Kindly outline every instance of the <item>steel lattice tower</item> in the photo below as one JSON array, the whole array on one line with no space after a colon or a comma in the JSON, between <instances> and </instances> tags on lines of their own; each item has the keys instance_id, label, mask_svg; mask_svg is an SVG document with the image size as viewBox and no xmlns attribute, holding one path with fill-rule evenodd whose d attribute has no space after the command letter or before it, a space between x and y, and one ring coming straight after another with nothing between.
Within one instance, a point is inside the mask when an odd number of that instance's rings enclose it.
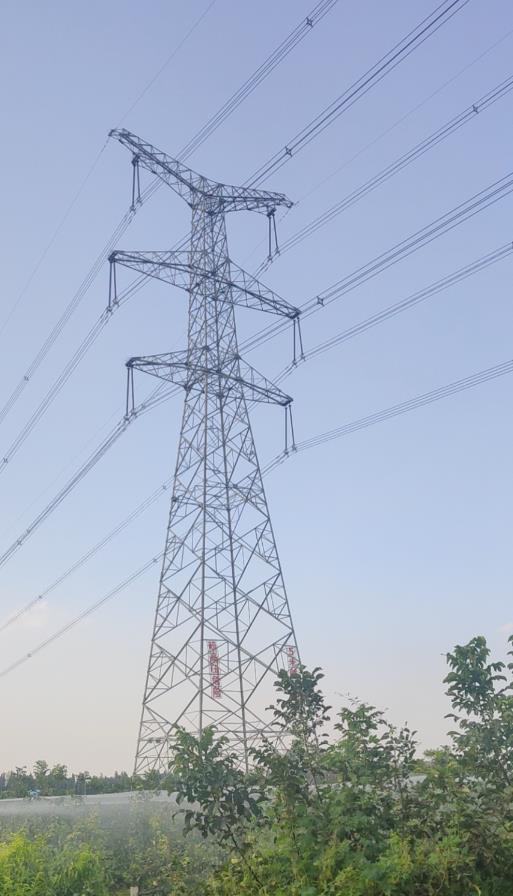
<instances>
[{"instance_id":1,"label":"steel lattice tower","mask_svg":"<svg viewBox=\"0 0 513 896\"><path fill-rule=\"evenodd\" d=\"M254 370L239 356L234 309L238 305L287 316L297 327L299 312L229 260L225 221L227 211L261 211L269 217L269 232L276 207L292 205L283 195L211 182L127 131L117 130L110 133L133 152L133 202L137 197L141 165L178 193L191 207L192 223L189 251L143 252L116 251L111 257L111 283L119 264L179 286L189 293L188 350L129 360L129 378L136 369L184 387L185 397L174 483L143 704L135 767L136 773L167 768L169 739L176 723L198 733L210 724L226 735L247 765L249 747L269 727L264 714L276 673L283 668L294 669L299 655L248 412L248 401L275 403L285 408L286 431L290 418L291 398Z\"/></svg>"}]
</instances>

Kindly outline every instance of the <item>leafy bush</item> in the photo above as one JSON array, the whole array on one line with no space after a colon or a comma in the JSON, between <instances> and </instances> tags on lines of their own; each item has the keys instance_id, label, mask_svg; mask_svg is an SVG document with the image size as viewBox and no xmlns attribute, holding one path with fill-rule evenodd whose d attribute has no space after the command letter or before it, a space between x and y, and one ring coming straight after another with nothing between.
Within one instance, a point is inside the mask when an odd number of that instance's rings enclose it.
<instances>
[{"instance_id":1,"label":"leafy bush","mask_svg":"<svg viewBox=\"0 0 513 896\"><path fill-rule=\"evenodd\" d=\"M41 836L31 840L24 833L18 833L5 843L0 844L0 893L4 896L56 896L71 896L76 893L82 896L109 896L106 881L106 876L101 857L93 852L90 847L84 845L78 848L67 848L62 852L51 849L47 839Z\"/></svg>"},{"instance_id":2,"label":"leafy bush","mask_svg":"<svg viewBox=\"0 0 513 896\"><path fill-rule=\"evenodd\" d=\"M0 837L0 895L9 896L126 896L130 884L139 884L141 896L383 896L512 896L513 884L513 638L509 640L508 663L492 662L486 641L479 636L448 654L447 694L451 702L449 744L419 757L415 732L404 726L397 728L375 707L355 701L339 709L332 739L325 734L330 712L321 690L322 672L301 667L291 675L282 671L276 684L277 695L273 711L274 737L263 738L251 755L251 772L245 772L224 738L208 727L199 738L178 728L166 788L176 794L186 838L165 805L152 813L132 808L128 816L107 825L92 817L41 824L33 820L20 832ZM37 776L48 778L48 768L38 763Z\"/></svg>"},{"instance_id":3,"label":"leafy bush","mask_svg":"<svg viewBox=\"0 0 513 896\"><path fill-rule=\"evenodd\" d=\"M278 896L512 896L513 879L513 663L490 662L486 641L481 636L448 654L447 694L452 704L450 745L418 759L415 733L406 726L395 728L377 708L356 701L339 711L335 739L330 742L322 734L329 712L320 689L321 673L301 668L292 675L282 672L276 685L279 696L274 711L275 740L265 740L253 753L254 771L247 777L238 770L236 757L223 752L223 744L210 729L202 735L209 746L209 762L202 763L197 740L180 732L175 743L173 786L185 800L193 796L199 806L188 818L190 827L210 834L226 847L223 824L237 828L229 857L209 882L209 891L220 896L247 896L259 893ZM196 756L194 794L187 787L191 773L191 756ZM285 752L274 745L288 736L291 740ZM215 806L216 825L208 823Z\"/></svg>"}]
</instances>

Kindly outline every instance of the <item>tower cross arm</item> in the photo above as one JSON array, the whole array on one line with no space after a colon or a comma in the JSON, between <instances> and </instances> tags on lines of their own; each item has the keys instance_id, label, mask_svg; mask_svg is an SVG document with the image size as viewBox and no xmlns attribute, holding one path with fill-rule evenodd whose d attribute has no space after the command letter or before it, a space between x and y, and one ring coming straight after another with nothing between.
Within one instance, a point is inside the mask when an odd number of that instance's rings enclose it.
<instances>
[{"instance_id":1,"label":"tower cross arm","mask_svg":"<svg viewBox=\"0 0 513 896\"><path fill-rule=\"evenodd\" d=\"M110 256L111 263L116 263L188 291L195 288L204 280L210 281L214 290L225 291L229 291L228 299L238 305L287 317L292 320L300 316L300 309L291 304L234 263L230 261L228 276L218 274L214 271L206 270L190 262L190 254L185 251L152 251L128 252L116 249Z\"/></svg>"},{"instance_id":2,"label":"tower cross arm","mask_svg":"<svg viewBox=\"0 0 513 896\"><path fill-rule=\"evenodd\" d=\"M285 195L269 191L263 191L250 188L230 186L229 185L219 184L221 190L220 201L220 205L223 211L227 212L236 211L257 211L262 212L268 215L273 215L277 208L282 206L288 209L292 207L293 203Z\"/></svg>"},{"instance_id":3,"label":"tower cross arm","mask_svg":"<svg viewBox=\"0 0 513 896\"><path fill-rule=\"evenodd\" d=\"M124 267L187 291L191 288L189 256L189 252L157 251L133 251L115 250L109 257L110 263Z\"/></svg>"},{"instance_id":4,"label":"tower cross arm","mask_svg":"<svg viewBox=\"0 0 513 896\"><path fill-rule=\"evenodd\" d=\"M203 200L212 212L224 212L245 210L250 211L260 211L271 215L280 205L290 209L292 202L282 194L250 188L233 186L210 180L194 171L176 159L168 155L125 129L112 129L108 135L132 151L134 162L154 174L169 186L191 206L197 205Z\"/></svg>"},{"instance_id":5,"label":"tower cross arm","mask_svg":"<svg viewBox=\"0 0 513 896\"><path fill-rule=\"evenodd\" d=\"M204 389L206 379L211 383L214 390L221 390L224 396L233 388L242 389L249 400L288 407L293 399L237 355L227 358L221 368L204 360L192 361L187 352L174 352L143 357L132 357L126 364L129 371L137 370L182 387L188 390L195 388Z\"/></svg>"}]
</instances>

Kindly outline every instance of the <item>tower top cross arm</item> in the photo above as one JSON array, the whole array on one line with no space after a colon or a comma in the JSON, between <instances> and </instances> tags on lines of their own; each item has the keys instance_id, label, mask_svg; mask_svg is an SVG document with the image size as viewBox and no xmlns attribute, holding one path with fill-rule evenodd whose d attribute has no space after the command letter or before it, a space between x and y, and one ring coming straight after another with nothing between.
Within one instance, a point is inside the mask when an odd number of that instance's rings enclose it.
<instances>
[{"instance_id":1,"label":"tower top cross arm","mask_svg":"<svg viewBox=\"0 0 513 896\"><path fill-rule=\"evenodd\" d=\"M158 177L171 188L192 207L206 203L211 211L223 212L247 210L272 214L280 205L290 209L293 203L283 194L249 188L228 185L208 179L125 129L115 129L110 131L109 136L116 139L123 145L132 151L134 162Z\"/></svg>"}]
</instances>

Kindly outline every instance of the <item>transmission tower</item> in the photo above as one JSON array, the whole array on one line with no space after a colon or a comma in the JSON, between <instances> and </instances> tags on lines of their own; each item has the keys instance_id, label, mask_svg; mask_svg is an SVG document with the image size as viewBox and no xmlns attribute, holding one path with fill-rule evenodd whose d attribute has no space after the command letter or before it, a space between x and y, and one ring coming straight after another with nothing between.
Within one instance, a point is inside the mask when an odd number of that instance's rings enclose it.
<instances>
[{"instance_id":1,"label":"transmission tower","mask_svg":"<svg viewBox=\"0 0 513 896\"><path fill-rule=\"evenodd\" d=\"M239 305L283 316L293 321L294 345L300 345L299 311L231 262L228 253L225 218L227 212L258 211L268 216L270 242L277 207L292 205L283 195L212 182L123 129L110 133L132 152L133 175L132 204L140 197L139 170L142 166L174 190L189 206L193 217L188 251L140 252L115 251L111 257L111 301L115 302L116 268L119 264L185 289L189 294L187 351L132 358L128 363L128 395L133 395L133 371L142 371L184 388L185 396L181 431L134 769L139 774L151 769L167 770L170 738L177 724L197 733L213 724L247 765L249 748L262 733L271 733L265 711L271 692L271 684L280 669L295 670L298 662L297 645L248 413L248 402L276 403L284 408L286 441L292 438L291 398L245 363L238 352L234 306Z\"/></svg>"}]
</instances>

